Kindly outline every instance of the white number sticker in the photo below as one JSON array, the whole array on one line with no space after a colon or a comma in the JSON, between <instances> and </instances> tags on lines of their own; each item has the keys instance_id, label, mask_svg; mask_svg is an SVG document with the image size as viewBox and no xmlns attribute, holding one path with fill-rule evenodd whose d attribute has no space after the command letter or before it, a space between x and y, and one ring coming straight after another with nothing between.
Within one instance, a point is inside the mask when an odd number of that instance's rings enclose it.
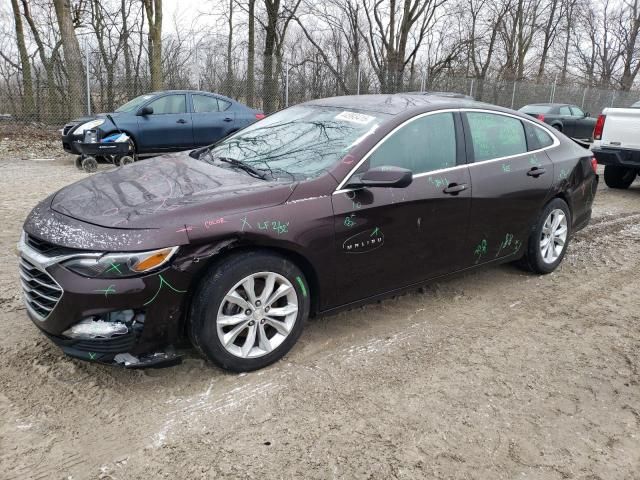
<instances>
[{"instance_id":1,"label":"white number sticker","mask_svg":"<svg viewBox=\"0 0 640 480\"><path fill-rule=\"evenodd\" d=\"M366 125L376 118L375 117L355 112L343 111L334 118L337 120L339 120Z\"/></svg>"}]
</instances>

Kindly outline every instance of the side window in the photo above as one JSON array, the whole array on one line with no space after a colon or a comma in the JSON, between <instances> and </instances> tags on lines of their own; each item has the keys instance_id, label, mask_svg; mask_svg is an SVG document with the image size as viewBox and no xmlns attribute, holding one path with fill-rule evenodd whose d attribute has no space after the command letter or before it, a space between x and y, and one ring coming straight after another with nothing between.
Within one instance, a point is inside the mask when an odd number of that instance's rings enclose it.
<instances>
[{"instance_id":1,"label":"side window","mask_svg":"<svg viewBox=\"0 0 640 480\"><path fill-rule=\"evenodd\" d=\"M219 111L218 100L214 97L204 95L194 94L192 95L193 109L194 113L202 113L217 112Z\"/></svg>"},{"instance_id":2,"label":"side window","mask_svg":"<svg viewBox=\"0 0 640 480\"><path fill-rule=\"evenodd\" d=\"M571 116L571 112L569 107L567 106L563 106L559 108L559 115L566 116Z\"/></svg>"},{"instance_id":3,"label":"side window","mask_svg":"<svg viewBox=\"0 0 640 480\"><path fill-rule=\"evenodd\" d=\"M580 117L581 118L585 116L583 111L579 108L575 106L572 106L571 109L572 115L576 117Z\"/></svg>"},{"instance_id":4,"label":"side window","mask_svg":"<svg viewBox=\"0 0 640 480\"><path fill-rule=\"evenodd\" d=\"M381 144L368 159L368 169L383 166L395 166L408 169L417 174L456 166L456 134L453 113L441 113L424 116L411 121L396 131Z\"/></svg>"},{"instance_id":5,"label":"side window","mask_svg":"<svg viewBox=\"0 0 640 480\"><path fill-rule=\"evenodd\" d=\"M224 111L228 109L231 105L231 102L225 101L227 100L218 99L219 109L220 111Z\"/></svg>"},{"instance_id":6,"label":"side window","mask_svg":"<svg viewBox=\"0 0 640 480\"><path fill-rule=\"evenodd\" d=\"M153 115L162 114L173 114L186 113L186 96L183 94L177 94L175 95L166 95L150 103L148 106L153 107Z\"/></svg>"},{"instance_id":7,"label":"side window","mask_svg":"<svg viewBox=\"0 0 640 480\"><path fill-rule=\"evenodd\" d=\"M553 144L553 138L542 128L534 125L528 122L524 122L527 139L528 151L536 150L550 146Z\"/></svg>"},{"instance_id":8,"label":"side window","mask_svg":"<svg viewBox=\"0 0 640 480\"><path fill-rule=\"evenodd\" d=\"M467 112L466 116L468 121L474 153L474 161L476 162L525 153L528 151L524 128L521 121L515 118L497 114L476 112Z\"/></svg>"}]
</instances>

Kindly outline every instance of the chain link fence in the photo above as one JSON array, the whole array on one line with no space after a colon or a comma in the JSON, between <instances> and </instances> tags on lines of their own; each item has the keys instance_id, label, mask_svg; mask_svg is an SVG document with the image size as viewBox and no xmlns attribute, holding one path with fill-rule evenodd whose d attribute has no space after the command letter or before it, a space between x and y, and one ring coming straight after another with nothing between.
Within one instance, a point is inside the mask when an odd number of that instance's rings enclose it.
<instances>
[{"instance_id":1,"label":"chain link fence","mask_svg":"<svg viewBox=\"0 0 640 480\"><path fill-rule=\"evenodd\" d=\"M266 104L276 109L314 99L338 95L380 93L379 83L370 71L353 67L342 73L339 81L326 67L290 66L285 63L279 69L275 87L269 98L263 89L262 78L256 78L253 83L253 96L247 78L230 78L225 70L200 72L186 71L180 74L168 75L165 79L165 89L187 89L211 91L228 96L257 109L263 109ZM13 120L39 122L59 128L72 118L71 105L80 103L85 114L111 111L134 97L148 92L150 83L147 73L133 74L120 71L107 75L101 66L90 64L85 98L70 98L63 79L50 82L37 75L34 81L34 106L30 111L26 110L18 75L0 85L0 121ZM582 86L578 84L540 83L525 81L512 82L441 75L435 78L420 78L404 79L402 91L438 91L459 93L473 96L477 100L516 109L527 104L553 102L575 104L595 116L608 107L627 107L640 99L640 91L627 92Z\"/></svg>"}]
</instances>

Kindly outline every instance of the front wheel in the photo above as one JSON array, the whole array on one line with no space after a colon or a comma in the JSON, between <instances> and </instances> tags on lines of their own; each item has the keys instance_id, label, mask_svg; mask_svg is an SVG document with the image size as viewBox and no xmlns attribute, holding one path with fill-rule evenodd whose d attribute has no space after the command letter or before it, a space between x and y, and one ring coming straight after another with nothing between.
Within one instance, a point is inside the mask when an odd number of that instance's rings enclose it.
<instances>
[{"instance_id":1,"label":"front wheel","mask_svg":"<svg viewBox=\"0 0 640 480\"><path fill-rule=\"evenodd\" d=\"M536 273L545 274L553 272L561 262L566 252L570 237L571 221L571 214L567 202L557 197L547 204L532 229L529 238L526 253L518 265Z\"/></svg>"},{"instance_id":2,"label":"front wheel","mask_svg":"<svg viewBox=\"0 0 640 480\"><path fill-rule=\"evenodd\" d=\"M193 344L203 355L222 368L237 372L249 371L262 368L282 358L293 346L299 337L309 313L310 306L308 286L304 275L297 266L284 257L268 252L252 251L237 255L233 255L213 267L203 279L195 295L190 316L190 336Z\"/></svg>"},{"instance_id":3,"label":"front wheel","mask_svg":"<svg viewBox=\"0 0 640 480\"><path fill-rule=\"evenodd\" d=\"M636 170L630 168L612 165L605 165L604 176L605 183L609 188L620 189L627 189L633 182L637 174Z\"/></svg>"}]
</instances>

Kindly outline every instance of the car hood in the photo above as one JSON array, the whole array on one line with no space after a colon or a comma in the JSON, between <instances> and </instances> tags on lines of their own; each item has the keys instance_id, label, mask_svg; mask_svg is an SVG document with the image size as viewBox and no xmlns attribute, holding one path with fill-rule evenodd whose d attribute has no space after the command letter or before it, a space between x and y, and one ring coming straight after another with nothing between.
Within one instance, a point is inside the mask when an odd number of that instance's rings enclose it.
<instances>
[{"instance_id":1,"label":"car hood","mask_svg":"<svg viewBox=\"0 0 640 480\"><path fill-rule=\"evenodd\" d=\"M53 211L84 222L103 227L127 229L151 229L178 226L193 223L213 215L230 215L284 203L292 192L291 183L261 180L235 169L215 166L190 157L186 151L138 162L107 172L97 174L63 188L53 196L50 207Z\"/></svg>"}]
</instances>

